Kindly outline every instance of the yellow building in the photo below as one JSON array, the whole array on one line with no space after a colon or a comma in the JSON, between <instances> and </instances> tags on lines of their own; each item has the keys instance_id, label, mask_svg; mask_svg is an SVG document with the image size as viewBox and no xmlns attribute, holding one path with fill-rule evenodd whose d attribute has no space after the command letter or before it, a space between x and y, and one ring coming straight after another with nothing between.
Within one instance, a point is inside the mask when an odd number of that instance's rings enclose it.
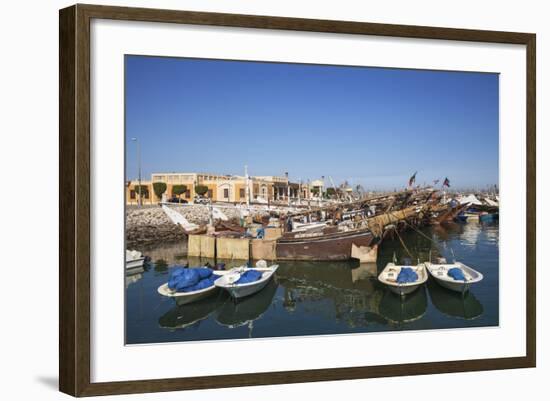
<instances>
[{"instance_id":1,"label":"yellow building","mask_svg":"<svg viewBox=\"0 0 550 401\"><path fill-rule=\"evenodd\" d=\"M207 187L206 197L215 202L245 203L247 199L247 179L243 176L200 173L153 173L150 180L142 180L142 204L155 204L178 196L173 191L175 185L184 185L186 190L180 197L190 202L194 200L196 195L195 188L199 185ZM273 176L250 176L248 180L248 195L251 202L267 203L278 200L283 201L299 197L306 198L310 196L309 186L289 182L287 177ZM137 204L139 199L138 180L127 181L126 196L126 203L131 204ZM166 191L160 199L155 193L152 185L157 182L164 182L167 187Z\"/></svg>"}]
</instances>

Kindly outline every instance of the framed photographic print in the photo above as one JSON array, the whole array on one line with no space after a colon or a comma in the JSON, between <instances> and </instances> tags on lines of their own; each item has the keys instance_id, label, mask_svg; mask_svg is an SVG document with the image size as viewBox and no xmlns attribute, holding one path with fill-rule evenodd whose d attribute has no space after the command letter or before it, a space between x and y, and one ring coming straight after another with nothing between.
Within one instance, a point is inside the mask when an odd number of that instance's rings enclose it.
<instances>
[{"instance_id":1,"label":"framed photographic print","mask_svg":"<svg viewBox=\"0 0 550 401\"><path fill-rule=\"evenodd\" d=\"M536 359L535 268L535 34L86 5L76 5L60 11L60 391L76 396L131 393L533 367Z\"/></svg>"}]
</instances>

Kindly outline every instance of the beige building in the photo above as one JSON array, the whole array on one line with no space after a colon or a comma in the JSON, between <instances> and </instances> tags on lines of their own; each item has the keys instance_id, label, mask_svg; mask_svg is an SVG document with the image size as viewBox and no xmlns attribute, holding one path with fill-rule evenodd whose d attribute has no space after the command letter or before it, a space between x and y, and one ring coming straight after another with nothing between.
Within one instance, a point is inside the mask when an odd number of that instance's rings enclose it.
<instances>
[{"instance_id":1,"label":"beige building","mask_svg":"<svg viewBox=\"0 0 550 401\"><path fill-rule=\"evenodd\" d=\"M206 173L153 173L150 180L142 180L142 194L141 198L143 204L156 204L163 200L154 193L153 184L157 182L163 182L168 186L164 196L166 200L177 196L173 191L175 185L184 185L186 190L180 197L190 202L195 198L196 194L195 188L199 185L207 187L207 192L204 196L216 202L243 203L247 201L247 194L251 202L258 202L263 203L275 201L284 201L300 197L306 199L312 195L309 186L296 183L290 183L286 176L249 176L247 193L247 180L245 176L212 174ZM137 204L139 199L138 180L127 181L126 200L128 204Z\"/></svg>"}]
</instances>

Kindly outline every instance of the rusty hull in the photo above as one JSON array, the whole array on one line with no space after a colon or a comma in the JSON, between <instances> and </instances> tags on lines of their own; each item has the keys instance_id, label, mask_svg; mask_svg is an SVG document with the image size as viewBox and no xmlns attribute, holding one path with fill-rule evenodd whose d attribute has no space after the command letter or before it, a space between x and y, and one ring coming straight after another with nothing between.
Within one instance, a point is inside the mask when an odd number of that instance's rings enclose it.
<instances>
[{"instance_id":1,"label":"rusty hull","mask_svg":"<svg viewBox=\"0 0 550 401\"><path fill-rule=\"evenodd\" d=\"M299 238L281 238L277 241L276 250L277 260L302 260L319 261L342 260L347 260L351 258L352 243L358 246L370 246L373 241L374 237L370 230L365 229L337 233Z\"/></svg>"}]
</instances>

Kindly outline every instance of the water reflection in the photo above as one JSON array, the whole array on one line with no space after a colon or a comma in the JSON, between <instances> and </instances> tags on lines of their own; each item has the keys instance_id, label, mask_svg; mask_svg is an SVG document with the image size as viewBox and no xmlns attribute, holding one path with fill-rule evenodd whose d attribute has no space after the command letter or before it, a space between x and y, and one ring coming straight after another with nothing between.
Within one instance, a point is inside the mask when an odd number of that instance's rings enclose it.
<instances>
[{"instance_id":1,"label":"water reflection","mask_svg":"<svg viewBox=\"0 0 550 401\"><path fill-rule=\"evenodd\" d=\"M166 260L162 259L156 259L154 263L154 271L159 274L166 274L168 271L168 264Z\"/></svg>"},{"instance_id":2,"label":"water reflection","mask_svg":"<svg viewBox=\"0 0 550 401\"><path fill-rule=\"evenodd\" d=\"M471 291L463 295L443 288L432 279L430 279L428 283L428 290L432 304L436 307L436 309L448 316L463 319L475 319L479 317L483 314L483 306Z\"/></svg>"},{"instance_id":3,"label":"water reflection","mask_svg":"<svg viewBox=\"0 0 550 401\"><path fill-rule=\"evenodd\" d=\"M278 279L284 289L283 307L291 314L302 305L302 309L307 309L307 313L324 317L331 316L338 321L344 323L349 327L366 327L373 321L380 320L378 309L383 290L374 277L376 267L372 265L361 265L351 262L334 262L323 264L316 262L293 262L281 264L277 273ZM330 306L326 305L328 300Z\"/></svg>"},{"instance_id":4,"label":"water reflection","mask_svg":"<svg viewBox=\"0 0 550 401\"><path fill-rule=\"evenodd\" d=\"M380 303L379 310L380 315L384 317L389 322L397 325L397 327L401 327L405 323L413 322L423 317L426 312L428 304L425 287L423 286L417 290L404 298L392 293L391 291L385 291Z\"/></svg>"},{"instance_id":5,"label":"water reflection","mask_svg":"<svg viewBox=\"0 0 550 401\"><path fill-rule=\"evenodd\" d=\"M423 228L424 235L408 231L401 236L416 259L425 260L431 255L451 258L454 253L458 259L482 272L486 278L463 297L445 289L430 279L426 285L403 299L391 293L377 281L377 275L396 253L397 258L408 256L397 238L388 237L381 246L377 264L360 264L356 262L281 262L275 278L261 292L235 303L222 291L205 300L177 307L173 301L157 294L156 288L166 282L171 269L176 265L198 266L208 262L212 265L223 261L186 257L183 246L167 247L147 253L152 259L151 266L141 273L127 277L127 332L129 343L161 342L229 338L284 336L436 328L498 326L498 223L484 226L475 222ZM224 261L227 268L242 265L245 261Z\"/></svg>"},{"instance_id":6,"label":"water reflection","mask_svg":"<svg viewBox=\"0 0 550 401\"><path fill-rule=\"evenodd\" d=\"M278 286L275 280L271 280L262 290L253 296L236 301L229 299L220 307L215 320L222 325L230 328L234 328L249 324L254 321L262 317L262 316L271 305Z\"/></svg>"},{"instance_id":7,"label":"water reflection","mask_svg":"<svg viewBox=\"0 0 550 401\"><path fill-rule=\"evenodd\" d=\"M144 270L141 266L140 268L134 271L130 272L126 272L125 279L125 287L127 288L132 284L136 283L143 277L142 272L143 274Z\"/></svg>"},{"instance_id":8,"label":"water reflection","mask_svg":"<svg viewBox=\"0 0 550 401\"><path fill-rule=\"evenodd\" d=\"M171 309L159 318L158 322L160 327L173 330L176 329L183 329L192 326L196 326L201 321L207 318L225 302L226 302L228 297L222 295L208 298L194 303L177 306Z\"/></svg>"},{"instance_id":9,"label":"water reflection","mask_svg":"<svg viewBox=\"0 0 550 401\"><path fill-rule=\"evenodd\" d=\"M376 278L378 274L377 264L373 262L374 263L363 263L356 267L351 270L352 282L356 283L355 282L369 279Z\"/></svg>"}]
</instances>

